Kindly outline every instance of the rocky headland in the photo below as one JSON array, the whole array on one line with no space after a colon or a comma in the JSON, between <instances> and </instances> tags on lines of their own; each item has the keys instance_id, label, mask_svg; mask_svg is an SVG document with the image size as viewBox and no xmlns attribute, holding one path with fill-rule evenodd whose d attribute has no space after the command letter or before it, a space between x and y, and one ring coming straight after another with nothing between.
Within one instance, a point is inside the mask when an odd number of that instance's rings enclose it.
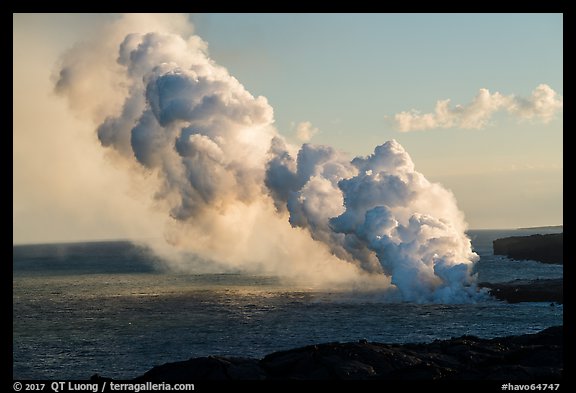
<instances>
[{"instance_id":1,"label":"rocky headland","mask_svg":"<svg viewBox=\"0 0 576 393\"><path fill-rule=\"evenodd\" d=\"M540 302L563 303L563 278L556 279L544 279L526 280L520 279L503 283L490 283L486 282L478 283L479 287L488 288L491 295L496 298L510 303L529 302Z\"/></svg>"},{"instance_id":2,"label":"rocky headland","mask_svg":"<svg viewBox=\"0 0 576 393\"><path fill-rule=\"evenodd\" d=\"M533 260L545 263L558 264L563 264L563 233L555 234L538 234L527 236L516 236L497 239L493 241L493 245L494 255L503 255L516 260Z\"/></svg>"}]
</instances>

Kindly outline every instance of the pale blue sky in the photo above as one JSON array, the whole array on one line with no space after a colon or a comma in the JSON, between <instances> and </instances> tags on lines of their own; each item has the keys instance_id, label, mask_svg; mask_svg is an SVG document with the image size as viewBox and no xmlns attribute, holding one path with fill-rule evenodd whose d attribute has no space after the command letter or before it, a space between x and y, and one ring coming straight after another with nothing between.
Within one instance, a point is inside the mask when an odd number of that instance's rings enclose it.
<instances>
[{"instance_id":1,"label":"pale blue sky","mask_svg":"<svg viewBox=\"0 0 576 393\"><path fill-rule=\"evenodd\" d=\"M484 130L442 129L399 133L384 117L415 108L424 112L432 112L437 100L450 98L453 104L468 104L482 87L506 95L528 96L541 83L547 84L563 96L563 16L559 14L260 14L205 14L191 16L198 34L208 42L211 55L217 62L226 66L252 93L266 96L274 108L277 126L284 135L293 135L293 123L309 121L321 130L311 142L328 144L355 155L369 154L374 146L392 138L397 139L411 155L418 169L431 180L440 181L454 191L471 227L483 228L562 224L562 112L546 125L535 121L521 121L497 114Z\"/></svg>"},{"instance_id":2,"label":"pale blue sky","mask_svg":"<svg viewBox=\"0 0 576 393\"><path fill-rule=\"evenodd\" d=\"M430 180L439 181L454 192L471 228L497 228L562 224L563 123L561 111L549 122L521 121L502 113L496 114L483 129L435 129L405 133L397 131L387 116L413 109L426 113L433 111L437 100L450 98L453 105L470 103L481 88L526 97L540 84L546 84L563 96L563 16L559 14L198 14L190 16L197 34L208 42L211 57L226 68L253 94L266 96L274 109L277 129L295 143L295 125L306 120L321 131L310 142L328 144L353 155L368 155L375 146L393 138L399 141L411 155L417 169ZM14 239L21 241L62 240L75 237L94 238L112 236L122 231L109 217L96 224L88 219L85 225L68 223L76 217L65 205L41 204L33 180L45 176L50 157L31 148L25 143L32 138L46 137L30 122L38 108L20 118L18 112L22 105L37 101L37 107L63 105L50 92L49 77L60 54L78 40L89 38L99 24L114 17L110 15L14 15L14 198ZM54 217L64 217L62 229L44 229L43 222L54 221ZM42 165L31 165L32 156L45 158ZM64 223L74 227L73 234L66 231Z\"/></svg>"}]
</instances>

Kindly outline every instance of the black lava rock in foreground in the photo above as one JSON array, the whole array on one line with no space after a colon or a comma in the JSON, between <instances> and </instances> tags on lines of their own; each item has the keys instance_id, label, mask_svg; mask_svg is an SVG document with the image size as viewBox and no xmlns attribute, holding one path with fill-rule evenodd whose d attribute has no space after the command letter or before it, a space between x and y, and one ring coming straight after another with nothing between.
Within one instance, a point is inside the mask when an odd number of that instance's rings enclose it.
<instances>
[{"instance_id":1,"label":"black lava rock in foreground","mask_svg":"<svg viewBox=\"0 0 576 393\"><path fill-rule=\"evenodd\" d=\"M473 336L464 336L447 340L438 340L428 344L390 344L372 343L361 340L356 343L328 343L272 353L261 359L209 356L156 366L134 381L213 380L384 380L477 380L481 379L510 381L519 380L557 381L561 379L563 368L563 326L550 327L538 333L490 339L483 339Z\"/></svg>"},{"instance_id":2,"label":"black lava rock in foreground","mask_svg":"<svg viewBox=\"0 0 576 393\"><path fill-rule=\"evenodd\" d=\"M493 249L495 255L504 255L510 258L518 260L536 260L544 263L563 264L563 233L557 234L549 234L543 235L539 234L527 236L517 236L498 239L493 241Z\"/></svg>"}]
</instances>

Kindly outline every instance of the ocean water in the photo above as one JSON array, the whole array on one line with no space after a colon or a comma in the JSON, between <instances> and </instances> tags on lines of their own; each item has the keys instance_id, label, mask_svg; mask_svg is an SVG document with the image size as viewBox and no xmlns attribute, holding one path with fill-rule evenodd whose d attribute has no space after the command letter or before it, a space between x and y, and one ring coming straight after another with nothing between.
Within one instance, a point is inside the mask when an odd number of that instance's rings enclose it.
<instances>
[{"instance_id":1,"label":"ocean water","mask_svg":"<svg viewBox=\"0 0 576 393\"><path fill-rule=\"evenodd\" d=\"M259 357L271 352L320 342L353 341L364 338L372 341L396 343L407 342L425 342L468 334L489 338L498 336L536 332L550 326L562 324L563 306L540 303L508 304L492 300L475 304L460 305L389 303L370 298L289 287L275 278L237 274L175 274L158 268L159 264L145 251L127 242L87 243L13 246L13 378L18 379L86 379L95 373L119 379L133 378L162 363L209 355L225 355ZM542 264L534 261L513 261L492 254L492 240L501 237L548 232L527 230L469 231L475 251L482 257L475 267L480 281L507 281L518 278L557 278L563 275L562 266Z\"/></svg>"}]
</instances>

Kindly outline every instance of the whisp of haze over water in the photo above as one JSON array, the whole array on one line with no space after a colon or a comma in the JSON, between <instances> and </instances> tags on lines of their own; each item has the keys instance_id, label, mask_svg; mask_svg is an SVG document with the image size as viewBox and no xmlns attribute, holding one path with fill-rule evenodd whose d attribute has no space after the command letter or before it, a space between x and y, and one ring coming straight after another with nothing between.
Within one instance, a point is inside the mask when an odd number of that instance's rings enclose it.
<instances>
[{"instance_id":1,"label":"whisp of haze over water","mask_svg":"<svg viewBox=\"0 0 576 393\"><path fill-rule=\"evenodd\" d=\"M164 212L164 242L152 242L151 246L173 269L190 271L198 268L198 263L307 281L315 285L336 288L386 289L394 299L418 302L463 302L476 301L486 295L476 290L472 267L477 258L465 233L467 225L452 193L437 183L429 182L416 168L409 155L399 143L392 140L375 147L370 156L350 158L329 146L308 144L293 146L275 130L273 110L264 96L253 97L227 70L210 59L206 42L196 35L184 16L126 15L102 30L94 40L76 45L63 55L54 81L56 92L66 98L73 110L96 123L98 139L118 166L133 174L149 195L153 210Z\"/></svg>"}]
</instances>

